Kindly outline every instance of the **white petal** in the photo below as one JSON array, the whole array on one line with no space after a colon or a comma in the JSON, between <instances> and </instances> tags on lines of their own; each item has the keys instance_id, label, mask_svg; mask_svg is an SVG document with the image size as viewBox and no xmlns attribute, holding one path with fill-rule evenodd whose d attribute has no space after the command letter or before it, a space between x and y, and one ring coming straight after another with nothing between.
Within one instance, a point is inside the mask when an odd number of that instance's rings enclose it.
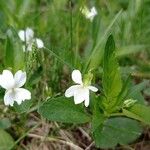
<instances>
[{"instance_id":1,"label":"white petal","mask_svg":"<svg viewBox=\"0 0 150 150\"><path fill-rule=\"evenodd\" d=\"M20 30L18 33L19 38L23 41L25 41L25 31L24 30Z\"/></svg>"},{"instance_id":2,"label":"white petal","mask_svg":"<svg viewBox=\"0 0 150 150\"><path fill-rule=\"evenodd\" d=\"M95 7L92 7L91 9L91 13L93 16L97 15L97 11Z\"/></svg>"},{"instance_id":3,"label":"white petal","mask_svg":"<svg viewBox=\"0 0 150 150\"><path fill-rule=\"evenodd\" d=\"M34 33L32 29L31 28L27 28L25 32L25 38L27 42L31 41L33 39L34 35Z\"/></svg>"},{"instance_id":4,"label":"white petal","mask_svg":"<svg viewBox=\"0 0 150 150\"><path fill-rule=\"evenodd\" d=\"M97 11L95 7L92 7L90 11L86 16L86 18L91 20L92 22L94 18L97 14Z\"/></svg>"},{"instance_id":5,"label":"white petal","mask_svg":"<svg viewBox=\"0 0 150 150\"><path fill-rule=\"evenodd\" d=\"M18 104L19 106L22 102L22 101L26 100L30 100L31 99L31 95L30 91L27 90L23 88L16 88L15 91L15 99L14 99Z\"/></svg>"},{"instance_id":6,"label":"white petal","mask_svg":"<svg viewBox=\"0 0 150 150\"><path fill-rule=\"evenodd\" d=\"M6 91L4 98L4 103L7 107L8 105L13 106L14 102L14 95L12 91L13 90L10 90Z\"/></svg>"},{"instance_id":7,"label":"white petal","mask_svg":"<svg viewBox=\"0 0 150 150\"><path fill-rule=\"evenodd\" d=\"M31 99L31 93L27 90L23 88L15 88L17 89L9 90L7 91L4 97L4 101L5 105L9 105L13 106L15 100L18 104L19 106L22 102L23 101L27 99L29 99L27 100Z\"/></svg>"},{"instance_id":8,"label":"white petal","mask_svg":"<svg viewBox=\"0 0 150 150\"><path fill-rule=\"evenodd\" d=\"M70 87L65 91L65 97L72 97L77 89L81 86L79 85L74 85Z\"/></svg>"},{"instance_id":9,"label":"white petal","mask_svg":"<svg viewBox=\"0 0 150 150\"><path fill-rule=\"evenodd\" d=\"M82 84L83 84L82 80L82 76L80 71L78 70L73 70L72 75L72 79L75 83Z\"/></svg>"},{"instance_id":10,"label":"white petal","mask_svg":"<svg viewBox=\"0 0 150 150\"><path fill-rule=\"evenodd\" d=\"M38 48L43 48L44 46L44 44L42 40L38 38L36 38L36 43Z\"/></svg>"},{"instance_id":11,"label":"white petal","mask_svg":"<svg viewBox=\"0 0 150 150\"><path fill-rule=\"evenodd\" d=\"M89 105L89 91L88 89L85 93L84 97L85 99L84 103L87 108Z\"/></svg>"},{"instance_id":12,"label":"white petal","mask_svg":"<svg viewBox=\"0 0 150 150\"><path fill-rule=\"evenodd\" d=\"M89 95L89 89L85 88L82 87L82 88L76 90L74 94L74 100L75 104L77 104L81 103L85 100L86 100Z\"/></svg>"},{"instance_id":13,"label":"white petal","mask_svg":"<svg viewBox=\"0 0 150 150\"><path fill-rule=\"evenodd\" d=\"M14 77L15 83L15 87L21 87L25 84L26 80L26 72L22 72L20 69L19 71L17 71Z\"/></svg>"},{"instance_id":14,"label":"white petal","mask_svg":"<svg viewBox=\"0 0 150 150\"><path fill-rule=\"evenodd\" d=\"M14 81L13 74L8 70L3 70L3 72L0 76L0 84L3 88L8 89L10 89L14 87Z\"/></svg>"},{"instance_id":15,"label":"white petal","mask_svg":"<svg viewBox=\"0 0 150 150\"><path fill-rule=\"evenodd\" d=\"M94 92L97 92L98 90L96 87L92 86L88 86L88 90L89 89Z\"/></svg>"}]
</instances>

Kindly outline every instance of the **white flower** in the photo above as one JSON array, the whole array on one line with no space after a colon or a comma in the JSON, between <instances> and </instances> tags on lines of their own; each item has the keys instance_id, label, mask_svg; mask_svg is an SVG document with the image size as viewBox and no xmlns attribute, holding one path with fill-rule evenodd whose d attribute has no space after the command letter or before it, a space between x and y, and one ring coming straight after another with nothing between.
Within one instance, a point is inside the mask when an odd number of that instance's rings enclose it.
<instances>
[{"instance_id":1,"label":"white flower","mask_svg":"<svg viewBox=\"0 0 150 150\"><path fill-rule=\"evenodd\" d=\"M27 99L27 100L31 99L31 95L30 91L27 90L23 88L20 88L25 84L26 80L26 72L22 72L21 70L17 71L13 77L13 74L8 70L3 70L3 72L0 76L0 86L4 88L5 89L6 89L5 95L4 98L4 104L7 105L13 106L15 100L19 105L23 102L21 101L23 101Z\"/></svg>"},{"instance_id":2,"label":"white flower","mask_svg":"<svg viewBox=\"0 0 150 150\"><path fill-rule=\"evenodd\" d=\"M84 16L88 19L90 19L90 21L93 21L94 17L97 15L97 11L95 7L93 7L89 10L87 7L84 7L79 10L81 11L83 15L86 15Z\"/></svg>"},{"instance_id":3,"label":"white flower","mask_svg":"<svg viewBox=\"0 0 150 150\"><path fill-rule=\"evenodd\" d=\"M31 51L32 50L32 46L35 42L36 44L38 49L39 48L43 48L44 46L44 44L42 40L38 38L34 38L34 33L32 29L30 28L26 28L26 30L20 30L18 33L18 35L23 42L26 42L27 50L27 51ZM23 46L23 50L25 51L25 46Z\"/></svg>"},{"instance_id":4,"label":"white flower","mask_svg":"<svg viewBox=\"0 0 150 150\"><path fill-rule=\"evenodd\" d=\"M94 92L96 92L99 90L95 87L90 85L84 85L83 81L82 80L82 76L80 71L78 70L74 70L72 73L72 80L76 83L78 84L76 85L74 85L70 87L66 90L65 95L66 97L70 97L74 96L74 100L75 104L78 104L83 102L84 101L85 106L88 107L89 103L89 94L90 90Z\"/></svg>"}]
</instances>

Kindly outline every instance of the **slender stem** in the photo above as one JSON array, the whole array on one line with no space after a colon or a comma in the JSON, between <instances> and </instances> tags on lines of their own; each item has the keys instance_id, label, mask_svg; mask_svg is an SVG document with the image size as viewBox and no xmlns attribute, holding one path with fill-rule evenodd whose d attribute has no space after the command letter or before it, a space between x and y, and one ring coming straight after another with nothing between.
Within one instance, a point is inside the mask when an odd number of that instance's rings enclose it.
<instances>
[{"instance_id":1,"label":"slender stem","mask_svg":"<svg viewBox=\"0 0 150 150\"><path fill-rule=\"evenodd\" d=\"M110 115L111 117L120 116L125 116L125 114L121 113L114 113Z\"/></svg>"},{"instance_id":2,"label":"slender stem","mask_svg":"<svg viewBox=\"0 0 150 150\"><path fill-rule=\"evenodd\" d=\"M71 51L73 50L73 32L72 19L72 0L69 1L70 13L70 39Z\"/></svg>"},{"instance_id":3,"label":"slender stem","mask_svg":"<svg viewBox=\"0 0 150 150\"><path fill-rule=\"evenodd\" d=\"M32 131L38 127L41 123L40 121L39 123L26 132L17 140L15 141L14 145L11 146L9 150L11 150L24 138Z\"/></svg>"},{"instance_id":4,"label":"slender stem","mask_svg":"<svg viewBox=\"0 0 150 150\"><path fill-rule=\"evenodd\" d=\"M46 137L34 134L30 134L27 136L35 138L40 139L43 141L44 140L48 141L52 141L59 142L59 143L67 145L76 150L84 150L82 148L78 146L73 143L68 141L64 141L64 140L52 137Z\"/></svg>"},{"instance_id":5,"label":"slender stem","mask_svg":"<svg viewBox=\"0 0 150 150\"><path fill-rule=\"evenodd\" d=\"M51 50L45 47L44 48L45 50L49 52L53 55L61 62L64 64L65 64L70 68L72 69L75 68L66 62L60 57Z\"/></svg>"}]
</instances>

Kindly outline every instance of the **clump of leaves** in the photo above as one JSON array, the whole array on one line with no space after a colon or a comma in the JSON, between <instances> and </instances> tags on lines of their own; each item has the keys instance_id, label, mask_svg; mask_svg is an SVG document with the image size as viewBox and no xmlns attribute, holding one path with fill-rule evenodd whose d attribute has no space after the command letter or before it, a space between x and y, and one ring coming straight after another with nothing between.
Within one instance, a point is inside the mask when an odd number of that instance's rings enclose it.
<instances>
[{"instance_id":1,"label":"clump of leaves","mask_svg":"<svg viewBox=\"0 0 150 150\"><path fill-rule=\"evenodd\" d=\"M103 73L102 82L103 92L99 95L92 97L92 104L90 108L90 114L86 111L82 105L74 105L72 100L61 97L51 98L42 104L39 108L39 113L45 118L51 121L55 121L67 123L79 124L88 122L92 124L91 131L97 147L106 148L110 148L114 147L118 144L124 145L132 142L140 136L142 132L142 127L141 122L145 124L150 125L150 107L146 106L145 103L141 103L138 97L135 100L135 95L140 93L141 89L137 84L133 89L133 86L129 86L129 82L130 82L129 78L123 83L122 79L115 53L115 43L112 35L110 35L107 40L104 53L103 64Z\"/></svg>"}]
</instances>

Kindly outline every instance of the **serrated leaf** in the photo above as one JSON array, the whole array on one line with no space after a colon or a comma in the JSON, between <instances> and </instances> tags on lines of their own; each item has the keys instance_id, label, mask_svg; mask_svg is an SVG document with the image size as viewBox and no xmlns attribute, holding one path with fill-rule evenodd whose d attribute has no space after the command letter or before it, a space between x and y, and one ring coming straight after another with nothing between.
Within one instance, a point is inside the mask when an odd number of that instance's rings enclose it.
<instances>
[{"instance_id":1,"label":"serrated leaf","mask_svg":"<svg viewBox=\"0 0 150 150\"><path fill-rule=\"evenodd\" d=\"M12 68L14 72L20 69L23 69L24 67L24 55L22 45L16 32L13 28L10 28L7 32L6 48L5 51L5 67L8 68Z\"/></svg>"},{"instance_id":2,"label":"serrated leaf","mask_svg":"<svg viewBox=\"0 0 150 150\"><path fill-rule=\"evenodd\" d=\"M142 128L140 124L136 121L128 118L121 117L117 117L115 118L111 118L107 120L104 122L104 126L100 129L96 131L96 138L98 139L95 139L96 145L97 147L104 148L112 148L119 144L123 145L128 144L132 142L138 138L141 134L142 132Z\"/></svg>"},{"instance_id":3,"label":"serrated leaf","mask_svg":"<svg viewBox=\"0 0 150 150\"><path fill-rule=\"evenodd\" d=\"M23 113L27 112L30 108L33 102L32 100L26 100L19 105L15 102L14 107L15 111L19 113Z\"/></svg>"},{"instance_id":4,"label":"serrated leaf","mask_svg":"<svg viewBox=\"0 0 150 150\"><path fill-rule=\"evenodd\" d=\"M103 113L101 111L99 107L99 100L97 96L97 98L95 97L96 98L92 101L94 101L94 105L92 119L92 132L93 132L102 125L105 119L105 117Z\"/></svg>"},{"instance_id":5,"label":"serrated leaf","mask_svg":"<svg viewBox=\"0 0 150 150\"><path fill-rule=\"evenodd\" d=\"M39 113L45 118L51 121L56 121L66 123L77 123L75 124L85 123L90 121L90 118L88 114L84 112L83 108L79 105L75 105L72 99L70 99L62 97L57 97L59 98L54 98L50 99L46 102L41 105L39 109Z\"/></svg>"},{"instance_id":6,"label":"serrated leaf","mask_svg":"<svg viewBox=\"0 0 150 150\"><path fill-rule=\"evenodd\" d=\"M14 145L14 141L12 137L11 137L9 133L8 133L4 130L0 129L0 150L8 150Z\"/></svg>"},{"instance_id":7,"label":"serrated leaf","mask_svg":"<svg viewBox=\"0 0 150 150\"><path fill-rule=\"evenodd\" d=\"M110 35L106 43L104 55L103 68L103 76L102 81L103 85L103 89L105 97L105 104L109 105L107 109L114 107L113 105L115 104L117 100L117 96L118 96L122 88L122 86L121 75L120 75L118 62L117 62L115 54L115 43L113 39L112 35Z\"/></svg>"},{"instance_id":8,"label":"serrated leaf","mask_svg":"<svg viewBox=\"0 0 150 150\"><path fill-rule=\"evenodd\" d=\"M118 62L117 62L115 54L115 43L113 39L112 35L110 35L107 41L104 54L103 71L104 71L103 78L103 84L104 92L106 97L117 97L117 96L121 90L122 85L121 78L119 70Z\"/></svg>"},{"instance_id":9,"label":"serrated leaf","mask_svg":"<svg viewBox=\"0 0 150 150\"><path fill-rule=\"evenodd\" d=\"M127 116L131 118L136 119L146 124L150 125L150 107L148 106L147 106L140 104L136 104L134 105L130 108L127 110L128 109L123 109L123 113Z\"/></svg>"},{"instance_id":10,"label":"serrated leaf","mask_svg":"<svg viewBox=\"0 0 150 150\"><path fill-rule=\"evenodd\" d=\"M100 133L103 126L103 124L106 118L105 117L103 113L101 113L98 102L99 102L98 99L95 99L95 103L93 104L95 104L93 110L92 123L91 121L92 130L91 128L92 132L92 133L95 143L98 143L97 139L98 141L99 139L99 134L96 133Z\"/></svg>"}]
</instances>

